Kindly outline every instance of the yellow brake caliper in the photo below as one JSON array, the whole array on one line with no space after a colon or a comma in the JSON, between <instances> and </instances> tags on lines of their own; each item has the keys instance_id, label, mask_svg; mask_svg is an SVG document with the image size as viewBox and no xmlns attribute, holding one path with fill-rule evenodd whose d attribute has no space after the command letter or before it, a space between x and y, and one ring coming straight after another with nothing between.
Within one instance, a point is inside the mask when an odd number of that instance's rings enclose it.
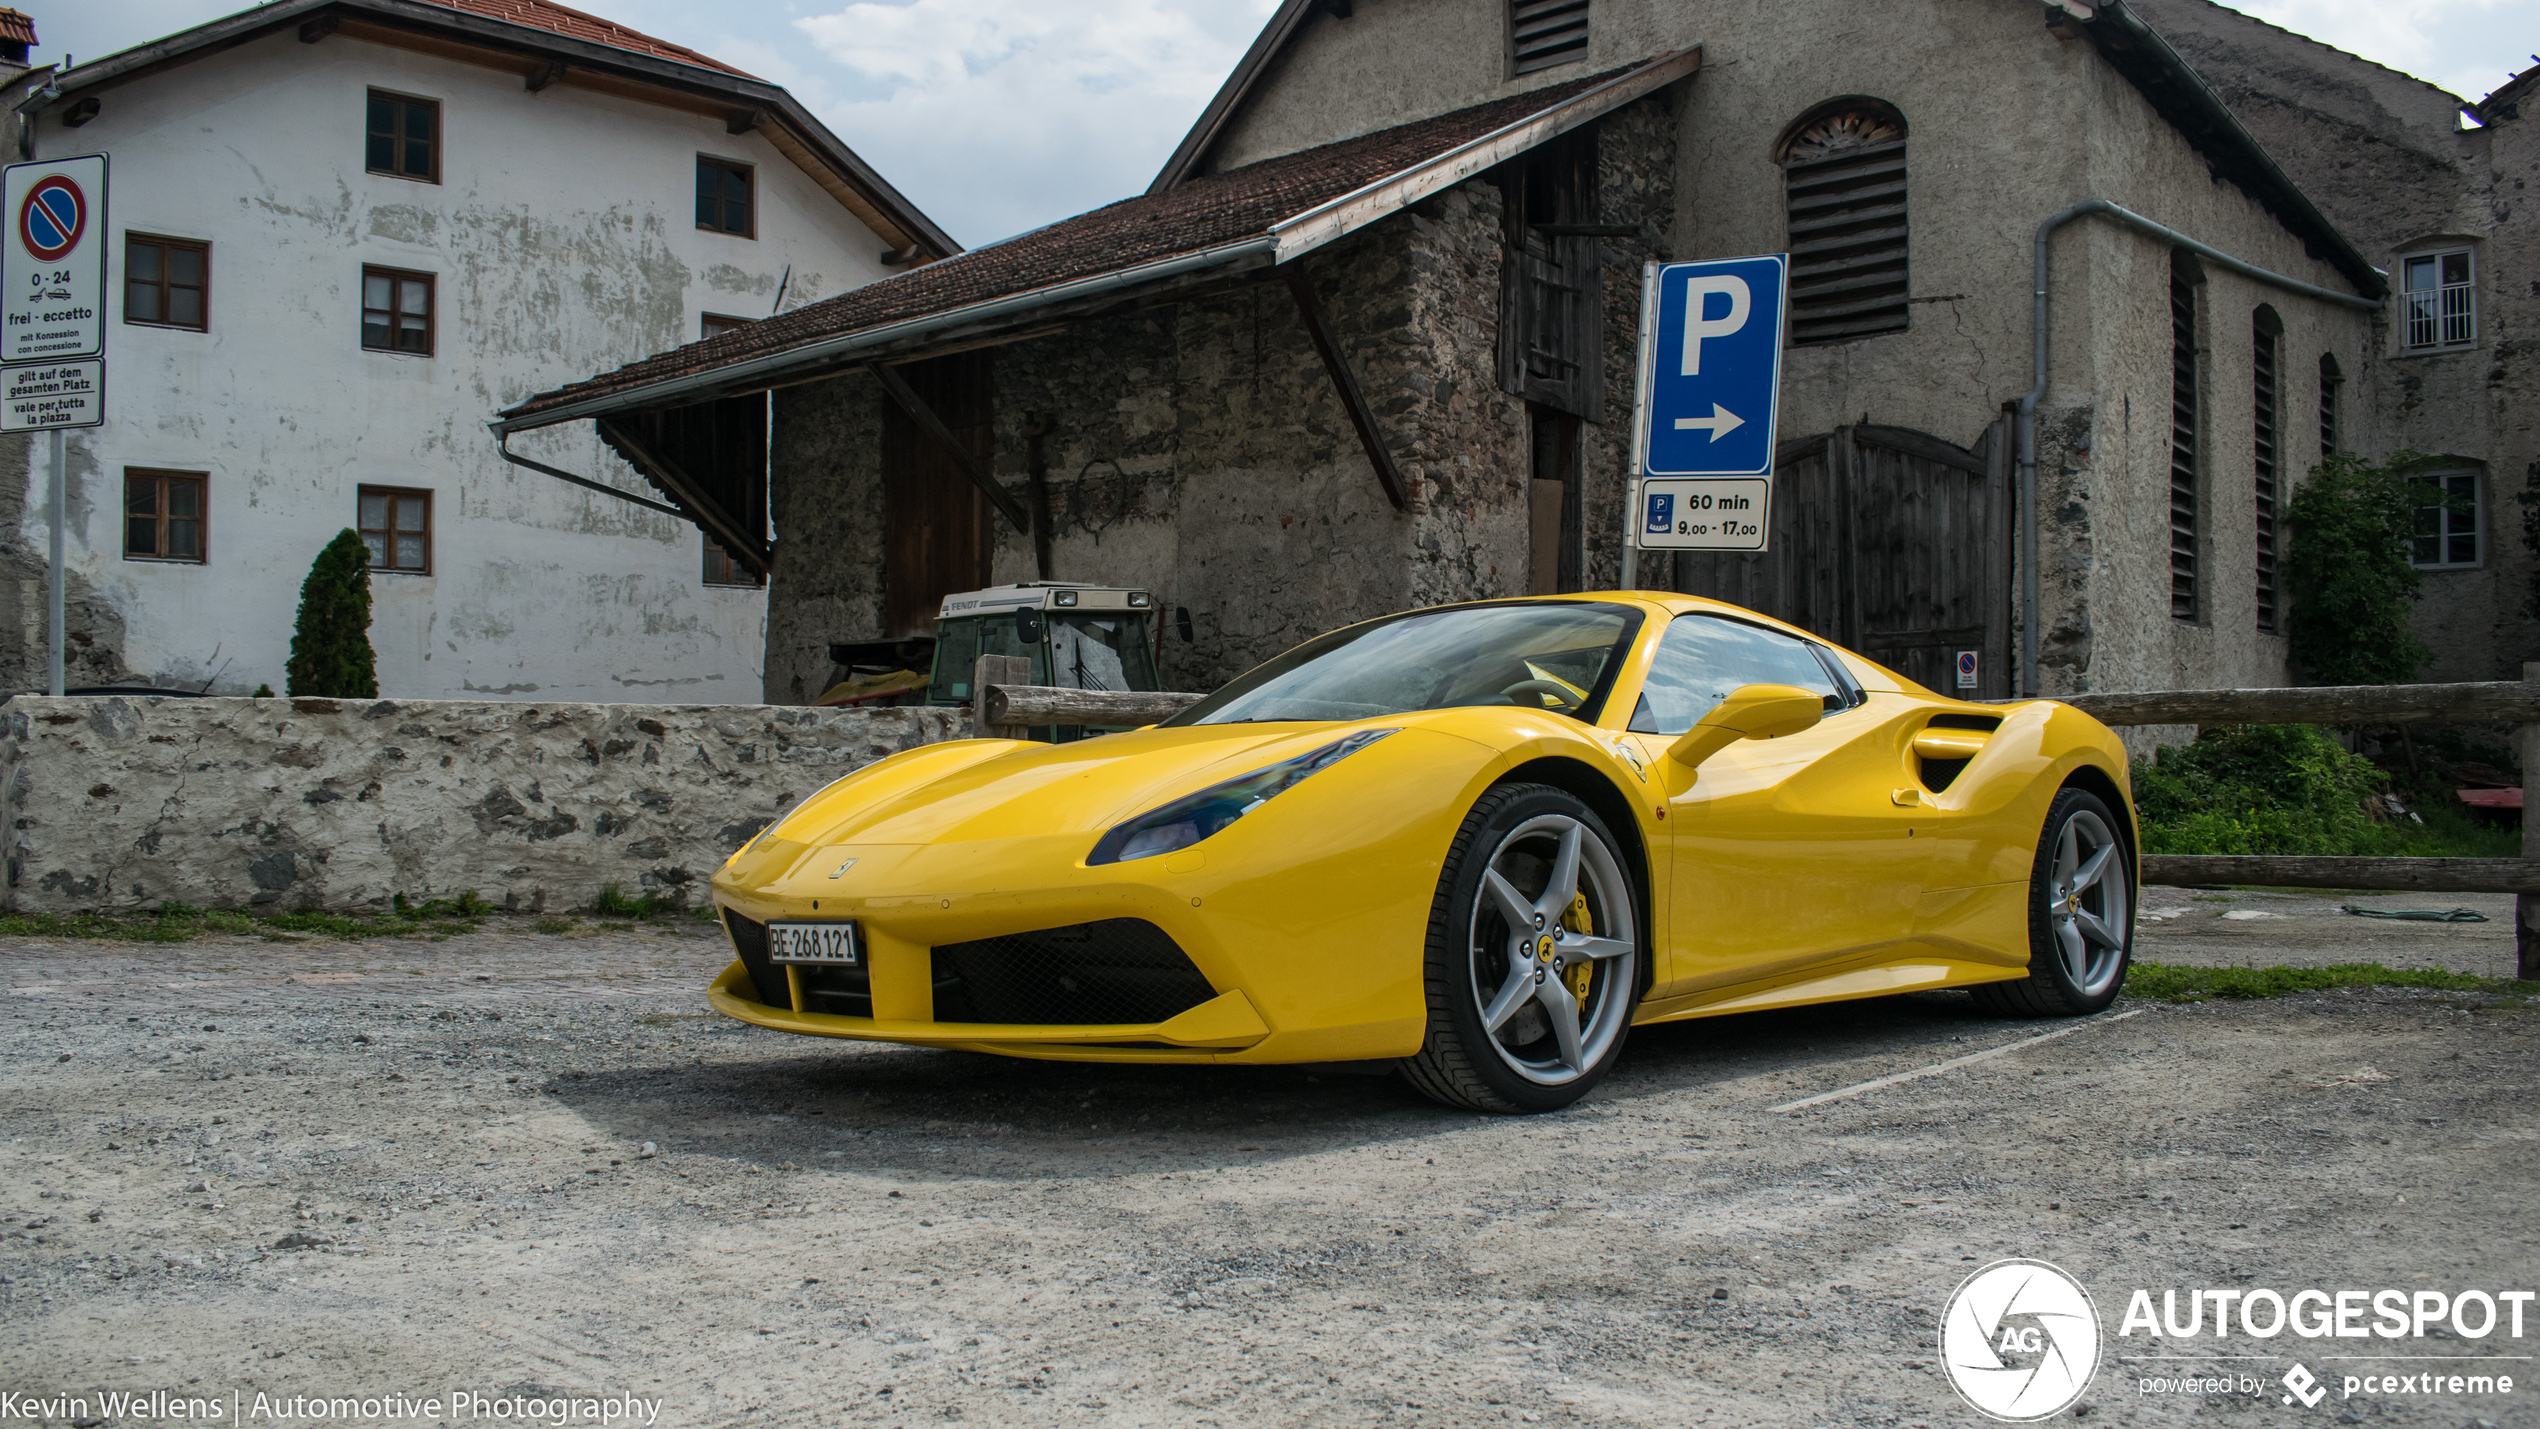
<instances>
[{"instance_id":1,"label":"yellow brake caliper","mask_svg":"<svg viewBox=\"0 0 2540 1429\"><path fill-rule=\"evenodd\" d=\"M1584 959L1564 970L1562 976L1565 985L1579 1003L1584 1007L1592 982L1595 967L1592 961ZM1594 931L1587 902L1583 894L1577 894L1561 920L1563 929L1581 935L1592 935Z\"/></svg>"}]
</instances>

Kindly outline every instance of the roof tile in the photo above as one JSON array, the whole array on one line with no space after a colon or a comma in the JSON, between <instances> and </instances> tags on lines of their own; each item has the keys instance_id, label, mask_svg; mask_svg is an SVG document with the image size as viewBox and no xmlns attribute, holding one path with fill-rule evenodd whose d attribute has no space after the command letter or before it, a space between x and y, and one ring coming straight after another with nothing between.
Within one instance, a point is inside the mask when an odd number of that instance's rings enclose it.
<instances>
[{"instance_id":1,"label":"roof tile","mask_svg":"<svg viewBox=\"0 0 2540 1429\"><path fill-rule=\"evenodd\" d=\"M447 8L553 33L561 36L733 74L756 78L699 52L640 33L609 20L545 0L429 0Z\"/></svg>"}]
</instances>

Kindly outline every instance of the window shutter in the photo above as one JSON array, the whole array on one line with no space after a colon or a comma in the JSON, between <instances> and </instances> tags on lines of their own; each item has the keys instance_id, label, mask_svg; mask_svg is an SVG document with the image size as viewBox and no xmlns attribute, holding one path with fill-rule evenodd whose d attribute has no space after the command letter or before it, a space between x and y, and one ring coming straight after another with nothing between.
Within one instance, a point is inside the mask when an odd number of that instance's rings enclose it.
<instances>
[{"instance_id":1,"label":"window shutter","mask_svg":"<svg viewBox=\"0 0 2540 1429\"><path fill-rule=\"evenodd\" d=\"M1510 0L1512 73L1521 75L1583 58L1588 41L1588 0Z\"/></svg>"},{"instance_id":2,"label":"window shutter","mask_svg":"<svg viewBox=\"0 0 2540 1429\"><path fill-rule=\"evenodd\" d=\"M1805 123L1784 150L1791 260L1789 341L1795 345L1830 342L1903 329L1909 326L1905 132L1903 120L1882 106L1841 109Z\"/></svg>"}]
</instances>

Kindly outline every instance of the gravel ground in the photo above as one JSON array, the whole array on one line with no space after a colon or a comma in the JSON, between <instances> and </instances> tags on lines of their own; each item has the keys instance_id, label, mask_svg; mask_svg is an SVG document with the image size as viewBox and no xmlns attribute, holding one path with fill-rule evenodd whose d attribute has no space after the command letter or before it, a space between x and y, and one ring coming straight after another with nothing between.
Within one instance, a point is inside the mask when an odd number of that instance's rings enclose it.
<instances>
[{"instance_id":1,"label":"gravel ground","mask_svg":"<svg viewBox=\"0 0 2540 1429\"><path fill-rule=\"evenodd\" d=\"M2091 1287L2110 1337L2081 1422L2540 1424L2532 1391L2458 1401L2333 1396L2313 1411L2278 1403L2289 1351L2334 1380L2334 1353L2519 1353L2529 1342L2270 1341L2265 1361L2162 1361L2158 1342L2113 1333L2132 1287L2531 1288L2540 1254L2512 1225L2540 1167L2530 1087L2540 1016L2517 999L2387 990L2151 1009L2023 1047L2042 1027L1979 1017L1961 994L1930 994L1641 1030L1599 1094L1562 1116L1505 1120L1440 1110L1389 1079L1318 1070L1083 1067L788 1038L705 1014L701 986L728 957L711 928L682 924L546 937L503 923L445 941L0 942L8 1025L0 1044L0 1393L150 1390L223 1396L594 1390L660 1399L660 1424L1533 1424L1977 1425L1936 1367L1939 1308L1969 1270L2006 1255L2054 1260ZM2499 927L2387 924L2319 912L2335 900L2237 894L2227 906L2161 890L2156 905L2285 915L2160 919L2144 955L2169 961L2316 960L2492 967ZM2263 1372L2257 1395L2143 1394L2142 1377L2187 1368ZM2003 1055L1785 1115L1775 1105L2006 1046Z\"/></svg>"}]
</instances>

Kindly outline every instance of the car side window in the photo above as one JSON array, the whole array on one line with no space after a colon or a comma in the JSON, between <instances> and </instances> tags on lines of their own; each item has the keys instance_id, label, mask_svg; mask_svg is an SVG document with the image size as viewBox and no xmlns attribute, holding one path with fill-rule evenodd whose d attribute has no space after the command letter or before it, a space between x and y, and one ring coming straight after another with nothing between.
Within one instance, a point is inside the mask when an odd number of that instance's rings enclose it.
<instances>
[{"instance_id":1,"label":"car side window","mask_svg":"<svg viewBox=\"0 0 2540 1429\"><path fill-rule=\"evenodd\" d=\"M1676 616L1660 639L1629 729L1638 733L1681 735L1737 688L1757 683L1786 684L1820 693L1830 713L1854 704L1852 692L1836 680L1809 642L1743 622L1702 614Z\"/></svg>"}]
</instances>

